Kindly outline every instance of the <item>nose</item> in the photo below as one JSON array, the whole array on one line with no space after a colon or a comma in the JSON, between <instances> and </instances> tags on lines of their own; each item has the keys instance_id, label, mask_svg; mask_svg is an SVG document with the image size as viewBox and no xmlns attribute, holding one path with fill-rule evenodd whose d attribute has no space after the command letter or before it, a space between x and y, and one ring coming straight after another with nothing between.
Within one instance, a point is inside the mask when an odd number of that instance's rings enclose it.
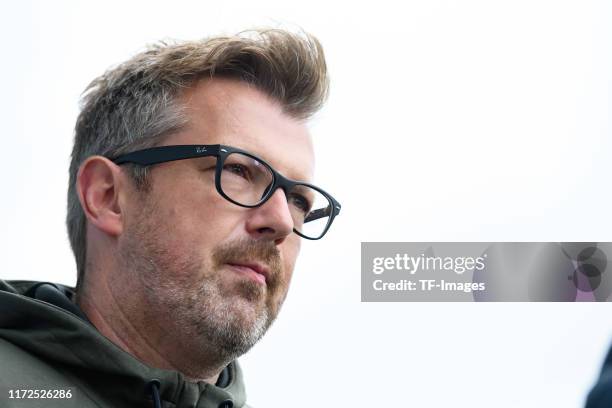
<instances>
[{"instance_id":1,"label":"nose","mask_svg":"<svg viewBox=\"0 0 612 408\"><path fill-rule=\"evenodd\" d=\"M283 190L279 187L264 204L259 207L251 209L249 217L246 224L246 228L250 235L257 239L273 240L277 246L284 241L286 237L293 232L294 222L289 209L286 196Z\"/></svg>"}]
</instances>

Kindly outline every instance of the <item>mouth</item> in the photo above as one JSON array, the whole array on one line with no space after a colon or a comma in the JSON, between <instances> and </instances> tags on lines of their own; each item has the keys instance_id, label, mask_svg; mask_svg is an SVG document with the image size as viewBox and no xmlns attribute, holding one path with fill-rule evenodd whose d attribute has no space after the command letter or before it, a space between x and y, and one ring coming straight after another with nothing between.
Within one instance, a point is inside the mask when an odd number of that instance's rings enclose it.
<instances>
[{"instance_id":1,"label":"mouth","mask_svg":"<svg viewBox=\"0 0 612 408\"><path fill-rule=\"evenodd\" d=\"M269 269L263 265L258 263L252 262L228 262L227 264L235 271L239 273L243 274L252 279L263 285L267 285L267 282L269 278Z\"/></svg>"}]
</instances>

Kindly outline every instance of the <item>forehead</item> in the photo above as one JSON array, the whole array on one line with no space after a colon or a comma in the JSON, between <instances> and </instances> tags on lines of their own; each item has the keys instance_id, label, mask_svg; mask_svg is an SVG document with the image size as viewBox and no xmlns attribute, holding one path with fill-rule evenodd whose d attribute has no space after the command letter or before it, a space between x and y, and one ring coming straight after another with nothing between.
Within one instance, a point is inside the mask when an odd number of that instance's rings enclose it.
<instances>
[{"instance_id":1,"label":"forehead","mask_svg":"<svg viewBox=\"0 0 612 408\"><path fill-rule=\"evenodd\" d=\"M191 88L187 89L180 98L189 121L187 128L167 139L164 144L224 144L240 148L256 155L267 161L278 171L291 179L311 181L314 173L314 155L311 137L304 121L292 117L284 113L280 104L249 84L229 79L202 80Z\"/></svg>"}]
</instances>

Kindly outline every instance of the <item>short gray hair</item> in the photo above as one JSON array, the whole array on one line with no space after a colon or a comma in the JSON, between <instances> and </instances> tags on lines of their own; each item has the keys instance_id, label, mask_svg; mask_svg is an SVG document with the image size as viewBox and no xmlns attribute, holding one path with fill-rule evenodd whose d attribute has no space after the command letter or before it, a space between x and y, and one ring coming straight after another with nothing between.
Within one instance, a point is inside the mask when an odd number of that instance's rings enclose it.
<instances>
[{"instance_id":1,"label":"short gray hair","mask_svg":"<svg viewBox=\"0 0 612 408\"><path fill-rule=\"evenodd\" d=\"M86 218L76 193L76 180L79 167L86 158L93 155L112 157L134 150L155 146L165 137L186 127L187 120L178 101L182 91L202 79L217 77L232 78L249 83L280 103L285 112L295 118L306 119L319 110L327 98L329 83L324 53L318 39L306 33L298 34L276 29L247 31L234 36L221 36L186 42L161 42L136 55L129 60L109 70L91 82L82 96L80 113L76 122L74 142L70 165L66 223L70 242L77 265L77 291L82 287L86 268ZM148 187L146 168L126 165L137 189L146 191Z\"/></svg>"}]
</instances>

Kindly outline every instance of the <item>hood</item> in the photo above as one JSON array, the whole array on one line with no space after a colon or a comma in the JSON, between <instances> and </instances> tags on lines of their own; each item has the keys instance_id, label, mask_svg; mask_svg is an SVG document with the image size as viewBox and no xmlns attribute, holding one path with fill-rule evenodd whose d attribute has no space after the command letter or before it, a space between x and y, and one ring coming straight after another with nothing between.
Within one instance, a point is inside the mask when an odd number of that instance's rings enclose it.
<instances>
[{"instance_id":1,"label":"hood","mask_svg":"<svg viewBox=\"0 0 612 408\"><path fill-rule=\"evenodd\" d=\"M43 360L53 367L62 367L62 371L69 371L89 388L114 401L119 401L126 406L143 406L147 400L150 407L152 395L158 392L161 400L169 402L176 408L215 407L245 407L246 399L241 370L237 362L230 363L221 374L216 385L200 382L190 382L179 372L153 368L144 364L100 334L71 300L74 294L73 289L62 285L41 282L0 280L0 337Z\"/></svg>"}]
</instances>

